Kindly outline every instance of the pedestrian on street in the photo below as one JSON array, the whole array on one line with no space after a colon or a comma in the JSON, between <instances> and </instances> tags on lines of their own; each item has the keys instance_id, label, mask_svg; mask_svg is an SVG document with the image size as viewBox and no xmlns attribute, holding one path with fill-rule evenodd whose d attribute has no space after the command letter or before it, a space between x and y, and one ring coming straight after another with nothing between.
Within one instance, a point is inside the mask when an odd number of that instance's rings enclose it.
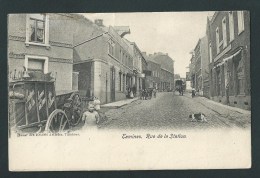
<instances>
[{"instance_id":1,"label":"pedestrian on street","mask_svg":"<svg viewBox=\"0 0 260 178\"><path fill-rule=\"evenodd\" d=\"M192 98L195 97L196 93L196 92L195 88L192 88Z\"/></svg>"},{"instance_id":2,"label":"pedestrian on street","mask_svg":"<svg viewBox=\"0 0 260 178\"><path fill-rule=\"evenodd\" d=\"M135 98L136 95L136 88L135 84L132 88L133 94Z\"/></svg>"},{"instance_id":3,"label":"pedestrian on street","mask_svg":"<svg viewBox=\"0 0 260 178\"><path fill-rule=\"evenodd\" d=\"M95 110L94 105L93 103L89 103L88 108L88 110L87 111L83 113L82 120L84 123L84 125L82 129L86 131L93 131L97 130L97 125L99 122L99 114Z\"/></svg>"},{"instance_id":4,"label":"pedestrian on street","mask_svg":"<svg viewBox=\"0 0 260 178\"><path fill-rule=\"evenodd\" d=\"M154 97L155 99L156 97L157 89L155 88L153 89Z\"/></svg>"},{"instance_id":5,"label":"pedestrian on street","mask_svg":"<svg viewBox=\"0 0 260 178\"><path fill-rule=\"evenodd\" d=\"M97 97L94 97L94 101L93 102L94 106L94 110L98 113L99 117L99 123L102 122L104 122L107 118L105 114L105 113L100 110L101 109L100 106L101 102L100 101Z\"/></svg>"},{"instance_id":6,"label":"pedestrian on street","mask_svg":"<svg viewBox=\"0 0 260 178\"><path fill-rule=\"evenodd\" d=\"M144 89L144 99L147 100L147 97L148 93L146 89Z\"/></svg>"}]
</instances>

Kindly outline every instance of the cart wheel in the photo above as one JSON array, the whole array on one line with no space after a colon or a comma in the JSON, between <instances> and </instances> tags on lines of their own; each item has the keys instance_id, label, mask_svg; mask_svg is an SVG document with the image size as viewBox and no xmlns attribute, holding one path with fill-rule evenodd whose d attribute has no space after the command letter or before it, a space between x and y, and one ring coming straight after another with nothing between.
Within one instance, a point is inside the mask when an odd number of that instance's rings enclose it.
<instances>
[{"instance_id":1,"label":"cart wheel","mask_svg":"<svg viewBox=\"0 0 260 178\"><path fill-rule=\"evenodd\" d=\"M82 110L81 99L78 93L74 93L70 96L70 100L71 98L72 100L71 108L70 109L66 109L65 112L67 115L70 121L70 123L73 127L74 126L78 125L81 119L82 114Z\"/></svg>"},{"instance_id":2,"label":"cart wheel","mask_svg":"<svg viewBox=\"0 0 260 178\"><path fill-rule=\"evenodd\" d=\"M69 129L70 127L68 118L64 111L60 109L57 109L53 111L49 116L46 124L45 129L46 132L50 132L55 133L62 132Z\"/></svg>"}]
</instances>

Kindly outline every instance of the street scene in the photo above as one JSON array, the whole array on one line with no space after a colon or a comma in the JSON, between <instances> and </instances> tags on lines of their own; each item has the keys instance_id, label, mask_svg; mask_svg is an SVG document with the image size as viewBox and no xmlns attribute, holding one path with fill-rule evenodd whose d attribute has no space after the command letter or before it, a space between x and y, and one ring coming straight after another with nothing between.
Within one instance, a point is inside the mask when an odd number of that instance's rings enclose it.
<instances>
[{"instance_id":1,"label":"street scene","mask_svg":"<svg viewBox=\"0 0 260 178\"><path fill-rule=\"evenodd\" d=\"M124 130L139 130L196 129L200 130L221 128L226 129L238 128L245 129L251 129L251 94L250 71L250 17L248 11L206 11L204 12L109 13L51 13L29 14L8 14L8 21L9 121L9 132L53 133L81 131Z\"/></svg>"},{"instance_id":2,"label":"street scene","mask_svg":"<svg viewBox=\"0 0 260 178\"><path fill-rule=\"evenodd\" d=\"M143 129L150 130L155 130L159 129L163 130L178 129L182 130L191 129L209 129L216 128L214 129L223 128L225 129L230 128L239 128L246 129L250 128L250 120L251 116L250 112L240 109L235 109L215 103L205 98L200 97L192 98L190 93L185 93L182 97L178 93L166 92L164 93L158 93L157 97L150 100L136 100L129 104L125 105L118 109L105 109L108 117L107 121L99 125L99 129L110 129L133 130ZM190 113L197 113L202 111L206 116L207 122L191 122L191 118L188 117ZM121 106L123 103L119 103Z\"/></svg>"}]
</instances>

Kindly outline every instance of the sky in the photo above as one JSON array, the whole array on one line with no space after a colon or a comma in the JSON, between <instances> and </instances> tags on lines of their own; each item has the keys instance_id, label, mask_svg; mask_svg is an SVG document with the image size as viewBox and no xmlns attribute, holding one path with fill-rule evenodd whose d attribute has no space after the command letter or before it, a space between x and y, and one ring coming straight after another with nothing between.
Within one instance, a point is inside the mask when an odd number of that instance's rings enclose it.
<instances>
[{"instance_id":1,"label":"sky","mask_svg":"<svg viewBox=\"0 0 260 178\"><path fill-rule=\"evenodd\" d=\"M86 13L82 15L93 21L96 19L103 19L103 24L106 26L129 26L131 33L124 36L128 40L136 43L141 51L145 52L148 54L152 54L156 52L160 52L167 53L174 61L174 74L180 74L181 77L186 77L186 71L188 71L188 67L191 56L190 52L194 49L199 39L206 35L206 30L207 16L212 15L214 12L203 11L205 12L167 12L123 13Z\"/></svg>"}]
</instances>

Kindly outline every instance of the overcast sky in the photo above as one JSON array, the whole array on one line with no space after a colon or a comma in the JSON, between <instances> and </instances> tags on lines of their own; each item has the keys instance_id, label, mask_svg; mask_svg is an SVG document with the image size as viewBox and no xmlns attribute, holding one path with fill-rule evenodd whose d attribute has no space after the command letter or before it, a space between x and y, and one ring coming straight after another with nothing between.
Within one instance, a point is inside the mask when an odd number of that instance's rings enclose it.
<instances>
[{"instance_id":1,"label":"overcast sky","mask_svg":"<svg viewBox=\"0 0 260 178\"><path fill-rule=\"evenodd\" d=\"M125 35L125 38L136 43L141 50L147 52L148 54L156 52L160 52L167 53L175 62L174 68L175 70L175 74L179 74L183 77L185 77L187 69L191 56L192 55L188 53L193 50L196 44L201 37L205 36L206 30L207 15L213 15L213 12L149 12L147 13L103 13L83 14L88 18L93 21L95 19L103 19L104 26L129 26L130 28L131 34Z\"/></svg>"}]
</instances>

